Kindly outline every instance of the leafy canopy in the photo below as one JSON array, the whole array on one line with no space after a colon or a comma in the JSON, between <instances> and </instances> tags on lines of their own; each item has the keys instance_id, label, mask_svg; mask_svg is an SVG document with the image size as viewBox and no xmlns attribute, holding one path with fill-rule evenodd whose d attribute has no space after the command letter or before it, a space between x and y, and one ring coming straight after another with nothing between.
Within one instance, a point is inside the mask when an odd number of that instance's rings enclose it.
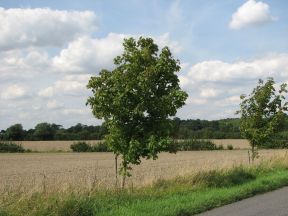
<instances>
[{"instance_id":1,"label":"leafy canopy","mask_svg":"<svg viewBox=\"0 0 288 216\"><path fill-rule=\"evenodd\" d=\"M168 150L171 143L169 136L171 127L169 117L174 116L179 108L183 106L188 94L180 89L178 76L174 74L180 70L180 62L174 59L168 47L164 47L160 52L151 38L146 38L140 37L138 41L132 38L124 39L124 53L114 59L115 69L110 71L104 69L95 77L91 77L87 87L92 90L93 96L89 97L87 103L91 106L92 111L96 118L104 119L108 130L108 134L106 140L113 152L117 155L122 155L123 160L122 165L123 175L127 175L126 171L128 164L140 164L142 157L156 159L159 152Z\"/></svg>"},{"instance_id":2,"label":"leafy canopy","mask_svg":"<svg viewBox=\"0 0 288 216\"><path fill-rule=\"evenodd\" d=\"M285 93L287 93L287 84L280 85L278 92L275 87L275 82L272 78L268 78L266 82L260 79L256 88L252 92L249 96L241 95L241 100L240 109L237 113L241 114L240 129L244 137L250 141L252 148L259 146L265 143L269 142L274 133L278 131L280 125L283 120L285 115L285 111L287 111L288 105L285 101Z\"/></svg>"}]
</instances>

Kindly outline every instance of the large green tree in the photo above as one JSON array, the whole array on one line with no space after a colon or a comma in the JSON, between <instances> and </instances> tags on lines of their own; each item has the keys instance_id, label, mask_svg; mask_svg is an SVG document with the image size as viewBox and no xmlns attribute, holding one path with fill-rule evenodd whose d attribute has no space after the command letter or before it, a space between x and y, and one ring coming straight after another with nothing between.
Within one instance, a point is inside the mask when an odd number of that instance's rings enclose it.
<instances>
[{"instance_id":1,"label":"large green tree","mask_svg":"<svg viewBox=\"0 0 288 216\"><path fill-rule=\"evenodd\" d=\"M97 118L105 120L105 124L108 130L108 134L105 138L109 146L116 156L122 155L122 162L120 172L123 176L122 187L125 183L125 177L130 175L128 171L131 169L131 164L140 164L142 158L151 159L156 159L159 152L164 151L168 151L171 144L170 134L172 126L169 117L174 116L179 108L183 106L188 94L180 89L178 76L176 74L180 69L180 65L179 60L174 59L168 47L164 47L161 52L151 38L145 38L141 37L136 41L134 38L124 39L124 53L114 59L115 68L111 71L104 69L99 73L99 76L91 77L87 87L92 90L93 96L89 97L87 103L91 106L93 114Z\"/></svg>"},{"instance_id":2,"label":"large green tree","mask_svg":"<svg viewBox=\"0 0 288 216\"><path fill-rule=\"evenodd\" d=\"M14 125L13 125L8 128L7 129L4 135L5 139L10 140L16 141L20 141L23 140L25 134L25 130L24 132L22 124L16 124Z\"/></svg>"},{"instance_id":3,"label":"large green tree","mask_svg":"<svg viewBox=\"0 0 288 216\"><path fill-rule=\"evenodd\" d=\"M270 142L272 137L279 129L279 127L284 119L285 115L285 111L287 111L288 104L285 100L285 95L287 92L287 84L282 84L277 91L275 87L275 82L272 78L268 78L266 82L260 79L257 87L253 90L251 94L247 96L242 94L240 97L241 101L240 105L240 109L237 113L241 115L240 125L240 129L242 134L245 138L249 140L252 150L252 162L258 155L257 148L265 143Z\"/></svg>"},{"instance_id":4,"label":"large green tree","mask_svg":"<svg viewBox=\"0 0 288 216\"><path fill-rule=\"evenodd\" d=\"M55 136L57 130L59 130L60 126L61 125L51 124L44 122L45 123L40 123L35 126L34 137L38 140L53 140Z\"/></svg>"}]
</instances>

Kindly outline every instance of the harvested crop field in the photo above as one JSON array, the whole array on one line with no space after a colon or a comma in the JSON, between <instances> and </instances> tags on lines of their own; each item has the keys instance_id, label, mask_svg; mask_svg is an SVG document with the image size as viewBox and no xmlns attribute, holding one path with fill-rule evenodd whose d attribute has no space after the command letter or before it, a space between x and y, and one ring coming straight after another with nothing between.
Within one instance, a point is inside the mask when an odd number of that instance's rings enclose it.
<instances>
[{"instance_id":1,"label":"harvested crop field","mask_svg":"<svg viewBox=\"0 0 288 216\"><path fill-rule=\"evenodd\" d=\"M79 142L81 141L18 141L14 142L21 145L26 149L29 149L33 151L45 152L58 151L65 151L63 152L71 151L70 146L74 143ZM100 140L89 140L87 141L83 141L90 144L95 144L100 142Z\"/></svg>"},{"instance_id":2,"label":"harvested crop field","mask_svg":"<svg viewBox=\"0 0 288 216\"><path fill-rule=\"evenodd\" d=\"M78 190L85 189L89 189L96 186L105 187L109 187L113 186L115 177L114 157L112 153L27 153L23 154L0 154L0 194L16 191L19 192L28 192L43 191L50 192L58 190L65 190L69 188L73 188ZM165 179L197 171L206 170L217 168L227 168L239 164L248 164L248 155L247 150L240 150L228 151L205 151L179 152L175 154L162 153L157 161L149 161L144 160L141 165L133 168L133 177L129 178L128 185L132 186L149 184L158 179ZM270 159L279 156L283 156L288 152L285 150L261 150L258 161Z\"/></svg>"},{"instance_id":3,"label":"harvested crop field","mask_svg":"<svg viewBox=\"0 0 288 216\"><path fill-rule=\"evenodd\" d=\"M64 151L64 152L71 151L70 146L72 144L79 141L22 141L18 142L15 142L22 145L25 149L29 149L33 151L45 152L49 152ZM234 148L239 149L247 149L249 148L249 144L247 140L243 139L211 139L211 141L217 145L223 145L224 148L227 148L228 145L232 145ZM93 144L92 145L100 142L100 140L89 140L84 142L91 144Z\"/></svg>"},{"instance_id":4,"label":"harvested crop field","mask_svg":"<svg viewBox=\"0 0 288 216\"><path fill-rule=\"evenodd\" d=\"M249 141L245 139L211 139L211 141L215 144L219 146L220 145L221 145L225 148L227 148L228 145L232 145L234 148L239 149L249 149L250 145L249 146Z\"/></svg>"}]
</instances>

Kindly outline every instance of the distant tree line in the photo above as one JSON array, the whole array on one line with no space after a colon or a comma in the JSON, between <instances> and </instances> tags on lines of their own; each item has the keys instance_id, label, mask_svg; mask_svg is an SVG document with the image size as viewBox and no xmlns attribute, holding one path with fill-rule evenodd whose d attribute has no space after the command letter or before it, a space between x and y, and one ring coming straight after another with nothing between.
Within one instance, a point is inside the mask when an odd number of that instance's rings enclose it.
<instances>
[{"instance_id":1,"label":"distant tree line","mask_svg":"<svg viewBox=\"0 0 288 216\"><path fill-rule=\"evenodd\" d=\"M65 129L62 125L46 123L38 123L34 129L25 130L21 124L16 124L11 126L5 130L1 130L0 135L0 140L11 140L15 141L28 140L33 141L44 140L99 140L103 139L104 134L106 134L106 130L104 126L90 126L84 125L79 123L74 126Z\"/></svg>"},{"instance_id":2,"label":"distant tree line","mask_svg":"<svg viewBox=\"0 0 288 216\"><path fill-rule=\"evenodd\" d=\"M11 140L15 141L28 140L34 141L43 140L102 140L107 132L105 125L89 126L79 123L66 129L62 125L46 123L41 123L36 125L34 129L25 130L21 124L16 124L11 126L5 130L1 130L0 135L0 140ZM239 129L240 123L240 119L234 118L208 121L210 120L191 119L187 120L182 120L179 118L175 118L170 122L173 126L173 131L171 135L174 139L231 139L242 138ZM278 139L288 140L288 118L287 115L281 127L281 131L277 135Z\"/></svg>"},{"instance_id":3,"label":"distant tree line","mask_svg":"<svg viewBox=\"0 0 288 216\"><path fill-rule=\"evenodd\" d=\"M174 118L173 121L174 128L172 136L177 139L185 139L189 138L204 139L212 139L241 138L239 127L240 119L232 119L212 120L212 121L196 119L197 120L182 120L178 118Z\"/></svg>"}]
</instances>

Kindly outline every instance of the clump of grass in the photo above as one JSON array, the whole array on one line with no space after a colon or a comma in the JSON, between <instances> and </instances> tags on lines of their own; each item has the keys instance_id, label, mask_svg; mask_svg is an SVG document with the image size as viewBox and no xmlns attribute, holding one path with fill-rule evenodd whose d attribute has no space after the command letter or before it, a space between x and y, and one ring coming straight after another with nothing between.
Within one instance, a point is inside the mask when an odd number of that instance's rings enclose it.
<instances>
[{"instance_id":1,"label":"clump of grass","mask_svg":"<svg viewBox=\"0 0 288 216\"><path fill-rule=\"evenodd\" d=\"M7 213L8 212L1 209L0 210L0 216L11 216Z\"/></svg>"},{"instance_id":2,"label":"clump of grass","mask_svg":"<svg viewBox=\"0 0 288 216\"><path fill-rule=\"evenodd\" d=\"M96 203L92 202L94 201L88 198L82 198L80 199L76 197L70 197L69 199L64 202L62 206L58 209L57 214L63 216L69 216L73 215L82 216L91 216L96 215Z\"/></svg>"},{"instance_id":3,"label":"clump of grass","mask_svg":"<svg viewBox=\"0 0 288 216\"><path fill-rule=\"evenodd\" d=\"M240 166L230 170L223 170L219 171L215 170L209 171L205 173L200 173L194 177L193 182L194 180L194 184L201 184L207 187L228 187L242 184L255 179L256 175L248 169Z\"/></svg>"}]
</instances>

